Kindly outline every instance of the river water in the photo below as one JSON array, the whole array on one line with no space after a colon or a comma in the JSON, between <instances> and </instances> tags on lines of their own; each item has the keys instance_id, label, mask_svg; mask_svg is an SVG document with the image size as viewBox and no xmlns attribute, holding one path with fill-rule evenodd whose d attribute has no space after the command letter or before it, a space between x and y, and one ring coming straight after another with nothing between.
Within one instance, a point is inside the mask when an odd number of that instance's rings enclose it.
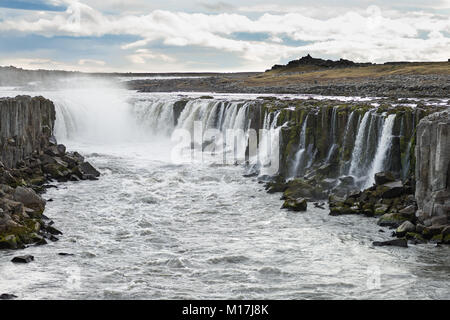
<instances>
[{"instance_id":1,"label":"river water","mask_svg":"<svg viewBox=\"0 0 450 320\"><path fill-rule=\"evenodd\" d=\"M0 293L13 293L20 299L450 299L450 250L448 246L437 247L432 244L411 245L407 248L387 247L372 247L372 241L391 239L389 229L380 232L375 219L355 216L331 217L328 210L316 208L310 203L306 212L296 213L281 210L280 194L267 194L255 178L244 178L242 166L224 166L203 162L174 164L170 157L173 144L167 136L126 128L128 121L118 109L128 107L119 96L153 100L153 95L121 91L115 93L107 92L83 96L83 92L45 92L41 93L58 102L76 99L79 113L70 117L79 124L71 132L58 107L56 137L70 149L81 152L102 174L98 181L67 182L48 190L44 197L50 200L44 213L55 221L55 226L64 233L59 241L19 251L0 251ZM25 265L14 264L9 261L18 254L32 254L36 261ZM89 118L83 126L79 121L83 115ZM58 253L71 253L64 256Z\"/></svg>"}]
</instances>

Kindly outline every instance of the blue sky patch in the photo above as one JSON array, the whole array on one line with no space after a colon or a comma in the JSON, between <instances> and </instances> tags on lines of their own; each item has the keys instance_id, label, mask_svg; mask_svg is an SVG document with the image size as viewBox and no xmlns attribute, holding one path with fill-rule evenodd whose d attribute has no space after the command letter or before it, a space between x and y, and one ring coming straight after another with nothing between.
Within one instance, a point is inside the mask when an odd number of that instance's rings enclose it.
<instances>
[{"instance_id":1,"label":"blue sky patch","mask_svg":"<svg viewBox=\"0 0 450 320\"><path fill-rule=\"evenodd\" d=\"M35 0L36 1L28 0L0 0L0 7L4 8L15 9L27 10L50 11L65 11L67 8L64 6L60 6L54 5L45 1L41 1Z\"/></svg>"}]
</instances>

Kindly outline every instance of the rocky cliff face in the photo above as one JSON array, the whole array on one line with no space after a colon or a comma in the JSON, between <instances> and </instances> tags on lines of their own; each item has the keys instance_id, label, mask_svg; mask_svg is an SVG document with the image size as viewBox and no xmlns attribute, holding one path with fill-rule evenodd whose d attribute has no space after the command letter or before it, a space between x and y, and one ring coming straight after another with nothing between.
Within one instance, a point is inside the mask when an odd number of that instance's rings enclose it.
<instances>
[{"instance_id":1,"label":"rocky cliff face","mask_svg":"<svg viewBox=\"0 0 450 320\"><path fill-rule=\"evenodd\" d=\"M52 135L55 118L55 108L52 102L41 97L18 96L14 98L0 98L0 140L1 144L0 155L0 249L18 249L30 244L40 245L52 241L58 241L57 236L62 233L51 225L54 223L43 214L47 202L38 194L44 192L50 181L61 181L95 180L100 175L82 156L75 152L66 152L65 146L57 143Z\"/></svg>"},{"instance_id":2,"label":"rocky cliff face","mask_svg":"<svg viewBox=\"0 0 450 320\"><path fill-rule=\"evenodd\" d=\"M450 109L442 112L432 114L421 120L417 129L416 166L415 170L416 178L416 196L418 207L417 218L426 226L436 226L448 224L450 221Z\"/></svg>"},{"instance_id":3,"label":"rocky cliff face","mask_svg":"<svg viewBox=\"0 0 450 320\"><path fill-rule=\"evenodd\" d=\"M33 152L38 153L44 149L47 145L52 133L55 116L55 108L52 102L42 97L18 96L14 98L0 98L0 158L4 165L11 168L15 166L18 162L31 155Z\"/></svg>"}]
</instances>

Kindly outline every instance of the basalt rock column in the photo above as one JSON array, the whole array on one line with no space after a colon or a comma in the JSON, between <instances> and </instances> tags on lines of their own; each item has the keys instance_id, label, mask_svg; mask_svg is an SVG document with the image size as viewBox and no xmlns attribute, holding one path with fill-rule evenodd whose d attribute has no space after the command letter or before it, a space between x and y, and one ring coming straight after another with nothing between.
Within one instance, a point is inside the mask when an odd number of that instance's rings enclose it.
<instances>
[{"instance_id":1,"label":"basalt rock column","mask_svg":"<svg viewBox=\"0 0 450 320\"><path fill-rule=\"evenodd\" d=\"M419 210L418 209L417 215L419 219L425 226L436 225L436 226L449 224L450 218L450 109L442 112L432 114L422 119L419 124L417 130L416 161L415 176L416 174L416 197Z\"/></svg>"}]
</instances>

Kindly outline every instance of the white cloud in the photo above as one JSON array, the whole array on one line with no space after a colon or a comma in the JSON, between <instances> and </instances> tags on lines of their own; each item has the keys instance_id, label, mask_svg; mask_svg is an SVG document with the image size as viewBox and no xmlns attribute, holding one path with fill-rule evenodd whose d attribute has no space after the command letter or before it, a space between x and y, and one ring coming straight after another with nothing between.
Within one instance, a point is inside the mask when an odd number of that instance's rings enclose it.
<instances>
[{"instance_id":1,"label":"white cloud","mask_svg":"<svg viewBox=\"0 0 450 320\"><path fill-rule=\"evenodd\" d=\"M103 66L107 63L105 61L92 59L80 59L78 62L79 65L98 65Z\"/></svg>"},{"instance_id":2,"label":"white cloud","mask_svg":"<svg viewBox=\"0 0 450 320\"><path fill-rule=\"evenodd\" d=\"M153 60L160 61L168 63L172 63L176 61L175 59L167 55L154 53L147 49L138 49L140 50L136 50L134 54L128 55L127 57L129 61L135 64L144 64L148 63L149 60Z\"/></svg>"},{"instance_id":3,"label":"white cloud","mask_svg":"<svg viewBox=\"0 0 450 320\"><path fill-rule=\"evenodd\" d=\"M53 70L77 71L88 72L111 72L115 69L106 67L106 63L102 61L98 60L86 59L81 59L76 63L70 63L51 59L39 58L5 58L0 60L0 65L8 65L19 66L25 69L34 70L40 69Z\"/></svg>"},{"instance_id":4,"label":"white cloud","mask_svg":"<svg viewBox=\"0 0 450 320\"><path fill-rule=\"evenodd\" d=\"M189 46L213 49L238 55L246 61L245 65L262 69L288 58L309 52L318 56L328 55L361 61L369 61L380 62L388 60L447 60L450 49L450 19L444 16L420 11L410 12L401 12L393 10L382 10L376 6L355 10L328 10L319 18L315 15L313 7L298 7L294 10L288 11L280 9L276 11L274 6L266 5L262 10L279 13L265 13L257 18L251 19L242 13L253 8L240 7L241 13L203 14L155 10L145 14L105 14L84 4L73 1L66 12L48 12L38 15L28 15L0 21L0 32L17 31L24 33L34 33L47 36L64 35L77 37L82 36L129 35L138 36L139 40L121 45L122 50L136 50L132 53L124 53L127 59L134 64L143 64L153 61L169 64L175 61L171 55L158 53L149 50L155 40L166 46L165 51L170 53L171 47ZM262 41L241 40L231 35L238 32L249 33L268 33L268 40ZM305 45L294 45L295 41L307 41ZM429 34L424 40L418 35Z\"/></svg>"}]
</instances>

